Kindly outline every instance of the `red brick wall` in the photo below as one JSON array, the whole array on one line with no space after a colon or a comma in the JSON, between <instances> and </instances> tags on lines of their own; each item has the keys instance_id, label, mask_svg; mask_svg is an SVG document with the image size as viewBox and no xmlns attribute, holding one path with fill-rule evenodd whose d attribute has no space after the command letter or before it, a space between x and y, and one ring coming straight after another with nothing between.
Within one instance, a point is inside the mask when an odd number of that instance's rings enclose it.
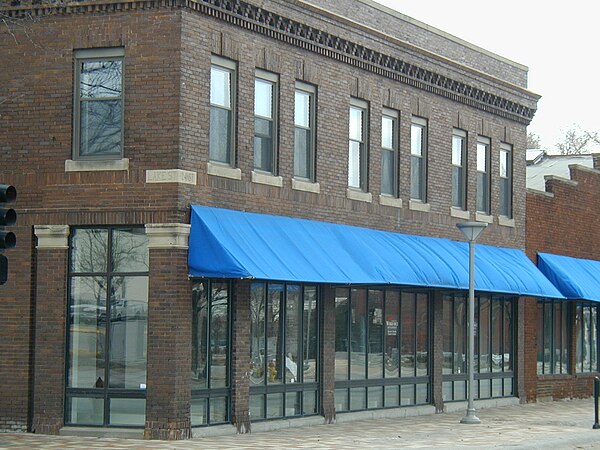
<instances>
[{"instance_id":1,"label":"red brick wall","mask_svg":"<svg viewBox=\"0 0 600 450\"><path fill-rule=\"evenodd\" d=\"M478 132L492 138L492 178L497 180L500 141L514 144L514 227L490 226L480 242L503 246L525 247L525 125L286 44L187 9L149 0L122 4L110 1L53 10L32 10L34 18L0 27L0 38L12 44L0 48L0 58L11 70L0 70L0 150L3 158L0 181L16 185L20 195L15 207L19 211L18 248L11 252L10 281L0 289L0 429L25 428L28 422L32 369L30 362L39 335L34 336L32 305L38 301L33 278L35 255L31 247L32 226L38 224L63 224L68 225L174 223L187 222L188 204L194 203L337 222L403 232L462 239L450 214L450 139L453 125L469 131L469 174L475 174L475 139ZM74 49L124 46L125 101L124 157L129 159L129 170L113 172L65 172L65 160L71 159ZM209 72L211 52L238 60L237 165L243 174L240 181L207 175ZM256 66L280 73L280 101L279 172L284 186L279 188L252 183L253 79ZM492 79L481 80L472 72L460 70L437 59L369 35L347 22L321 18L314 10L279 0L264 3L282 14L415 63L451 74L454 78L535 107L536 98ZM321 187L320 195L292 190L293 108L294 81L298 79L318 85L317 178ZM374 195L372 204L346 198L348 101L353 95L370 101L370 125L369 191ZM396 108L400 113L400 187L403 209L379 205L380 168L379 139L382 107ZM414 114L429 119L428 197L431 213L409 210L410 117ZM198 172L198 185L145 184L146 170L178 168ZM175 287L166 286L169 273L160 273L163 291L189 302L190 292L177 285L183 272L179 265L169 274ZM468 176L468 208L475 210L475 176ZM498 216L498 187L492 183L492 212ZM172 420L183 423L188 418L176 416ZM523 76L519 70L506 77Z\"/></svg>"},{"instance_id":2,"label":"red brick wall","mask_svg":"<svg viewBox=\"0 0 600 450\"><path fill-rule=\"evenodd\" d=\"M191 421L190 417L191 385L190 365L191 349L191 319L192 315L191 286L187 274L187 250L179 249L162 249L150 248L149 298L148 303L148 359L145 439L179 440L191 438Z\"/></svg>"},{"instance_id":3,"label":"red brick wall","mask_svg":"<svg viewBox=\"0 0 600 450\"><path fill-rule=\"evenodd\" d=\"M600 171L579 166L571 166L570 181L553 178L546 181L546 193L527 191L527 245L526 250L529 257L537 263L537 252L552 253L579 258L600 260L600 232L596 231L595 224L600 223ZM537 299L527 299L525 306L525 371L527 400L544 397L563 398L588 396L592 394L592 375L537 376L537 336L538 330ZM574 362L575 347L572 343L570 353ZM575 340L572 332L571 343Z\"/></svg>"}]
</instances>

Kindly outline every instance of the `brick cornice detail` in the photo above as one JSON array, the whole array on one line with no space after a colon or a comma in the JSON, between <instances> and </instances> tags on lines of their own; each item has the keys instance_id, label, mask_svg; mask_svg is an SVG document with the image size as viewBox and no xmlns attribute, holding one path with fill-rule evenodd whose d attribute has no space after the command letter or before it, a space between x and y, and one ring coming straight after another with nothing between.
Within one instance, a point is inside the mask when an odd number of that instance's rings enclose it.
<instances>
[{"instance_id":1,"label":"brick cornice detail","mask_svg":"<svg viewBox=\"0 0 600 450\"><path fill-rule=\"evenodd\" d=\"M424 91L432 93L492 114L527 125L531 122L535 113L535 109L484 90L367 47L332 34L293 20L240 0L124 0L116 2L76 2L40 5L0 10L12 17L31 15L82 13L135 10L162 7L183 7L248 30L379 75Z\"/></svg>"}]
</instances>

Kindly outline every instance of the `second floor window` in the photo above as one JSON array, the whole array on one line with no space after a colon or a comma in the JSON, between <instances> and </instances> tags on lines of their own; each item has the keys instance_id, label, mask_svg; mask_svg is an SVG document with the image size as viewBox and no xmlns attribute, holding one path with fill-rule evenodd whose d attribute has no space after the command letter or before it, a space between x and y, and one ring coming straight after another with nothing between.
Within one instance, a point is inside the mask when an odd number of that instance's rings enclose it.
<instances>
[{"instance_id":1,"label":"second floor window","mask_svg":"<svg viewBox=\"0 0 600 450\"><path fill-rule=\"evenodd\" d=\"M277 115L278 75L260 70L256 70L254 112L255 110L254 153L254 168L268 173L275 174L276 170L275 166L276 158L277 132Z\"/></svg>"},{"instance_id":2,"label":"second floor window","mask_svg":"<svg viewBox=\"0 0 600 450\"><path fill-rule=\"evenodd\" d=\"M500 151L500 165L499 169L500 189L500 215L508 217L512 217L512 146L508 144L502 143Z\"/></svg>"},{"instance_id":3,"label":"second floor window","mask_svg":"<svg viewBox=\"0 0 600 450\"><path fill-rule=\"evenodd\" d=\"M233 155L234 127L234 105L235 63L231 61L216 57L213 57L212 61L210 79L210 104L209 157L210 161L214 161L226 164L232 165L234 159Z\"/></svg>"},{"instance_id":4,"label":"second floor window","mask_svg":"<svg viewBox=\"0 0 600 450\"><path fill-rule=\"evenodd\" d=\"M411 129L411 199L419 200L426 203L426 201L427 147L427 120L420 118L413 118Z\"/></svg>"},{"instance_id":5,"label":"second floor window","mask_svg":"<svg viewBox=\"0 0 600 450\"><path fill-rule=\"evenodd\" d=\"M487 214L491 213L490 206L490 139L485 137L478 137L477 144L477 201L476 205L477 211Z\"/></svg>"},{"instance_id":6,"label":"second floor window","mask_svg":"<svg viewBox=\"0 0 600 450\"><path fill-rule=\"evenodd\" d=\"M122 157L123 151L123 66L124 48L110 48L108 49L93 49L79 50L75 52L75 95L74 110L73 159L117 159Z\"/></svg>"},{"instance_id":7,"label":"second floor window","mask_svg":"<svg viewBox=\"0 0 600 450\"><path fill-rule=\"evenodd\" d=\"M294 176L312 181L315 179L315 130L316 126L315 117L316 108L315 106L316 90L313 86L303 83L297 82L295 94L295 129L294 152Z\"/></svg>"},{"instance_id":8,"label":"second floor window","mask_svg":"<svg viewBox=\"0 0 600 450\"><path fill-rule=\"evenodd\" d=\"M467 135L463 130L454 129L452 137L452 206L466 211L466 143Z\"/></svg>"},{"instance_id":9,"label":"second floor window","mask_svg":"<svg viewBox=\"0 0 600 450\"><path fill-rule=\"evenodd\" d=\"M367 125L368 117L367 119L368 104L364 101L356 99L352 99L349 112L349 146L348 187L359 189L367 191Z\"/></svg>"},{"instance_id":10,"label":"second floor window","mask_svg":"<svg viewBox=\"0 0 600 450\"><path fill-rule=\"evenodd\" d=\"M397 179L398 167L398 116L397 112L388 109L384 109L382 119L381 152L381 193L396 197L398 196L398 183Z\"/></svg>"}]
</instances>

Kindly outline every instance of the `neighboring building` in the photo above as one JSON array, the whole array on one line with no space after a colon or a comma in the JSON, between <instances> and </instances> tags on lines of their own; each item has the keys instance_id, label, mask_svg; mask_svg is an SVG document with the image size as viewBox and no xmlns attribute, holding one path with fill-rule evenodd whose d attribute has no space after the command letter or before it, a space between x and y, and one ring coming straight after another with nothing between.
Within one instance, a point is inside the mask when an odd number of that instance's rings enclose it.
<instances>
[{"instance_id":1,"label":"neighboring building","mask_svg":"<svg viewBox=\"0 0 600 450\"><path fill-rule=\"evenodd\" d=\"M567 156L559 155L548 155L539 150L527 150L527 165L526 174L527 178L526 183L527 189L533 189L539 191L544 191L546 187L546 176L558 177L568 179L570 175L570 165L576 165L593 168L592 154L572 155Z\"/></svg>"},{"instance_id":2,"label":"neighboring building","mask_svg":"<svg viewBox=\"0 0 600 450\"><path fill-rule=\"evenodd\" d=\"M527 185L536 188L527 190L527 254L559 289L568 300L528 299L525 304L525 360L526 396L528 401L538 399L584 397L593 394L593 378L600 372L598 350L598 333L600 329L598 303L600 299L600 255L599 234L594 227L600 218L600 160L596 154L592 155L546 157L542 161L527 167ZM542 178L545 182L545 186L538 187Z\"/></svg>"},{"instance_id":3,"label":"neighboring building","mask_svg":"<svg viewBox=\"0 0 600 450\"><path fill-rule=\"evenodd\" d=\"M242 433L264 421L308 417L331 423L339 413L412 407L421 412L444 411L466 399L466 332L467 246L455 224L474 219L490 224L479 242L477 265L477 398L512 401L525 396L523 296L560 297L525 255L525 134L539 97L527 90L527 68L366 0L312 1L288 0L101 0L82 3L2 2L4 16L0 79L1 181L18 187L18 249L10 252L10 280L0 288L0 429L70 434L74 427L128 427L149 439L182 439L202 434L207 426L232 423Z\"/></svg>"}]
</instances>

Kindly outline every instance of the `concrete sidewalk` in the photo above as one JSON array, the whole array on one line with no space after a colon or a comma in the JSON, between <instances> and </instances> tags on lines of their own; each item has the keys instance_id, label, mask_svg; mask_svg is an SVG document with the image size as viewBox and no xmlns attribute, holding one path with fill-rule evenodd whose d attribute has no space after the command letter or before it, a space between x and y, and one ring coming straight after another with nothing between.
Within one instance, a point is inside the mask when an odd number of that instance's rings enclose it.
<instances>
[{"instance_id":1,"label":"concrete sidewalk","mask_svg":"<svg viewBox=\"0 0 600 450\"><path fill-rule=\"evenodd\" d=\"M351 449L434 448L452 449L457 448L571 449L576 448L582 449L600 448L600 430L593 430L594 416L594 403L591 399L573 400L510 406L478 410L477 414L483 423L475 425L459 424L465 412L458 412L403 418L389 418L348 422L342 419L337 425L318 425L242 435L208 437L185 441L146 441L140 440L36 435L32 434L0 434L0 449L244 449Z\"/></svg>"}]
</instances>

